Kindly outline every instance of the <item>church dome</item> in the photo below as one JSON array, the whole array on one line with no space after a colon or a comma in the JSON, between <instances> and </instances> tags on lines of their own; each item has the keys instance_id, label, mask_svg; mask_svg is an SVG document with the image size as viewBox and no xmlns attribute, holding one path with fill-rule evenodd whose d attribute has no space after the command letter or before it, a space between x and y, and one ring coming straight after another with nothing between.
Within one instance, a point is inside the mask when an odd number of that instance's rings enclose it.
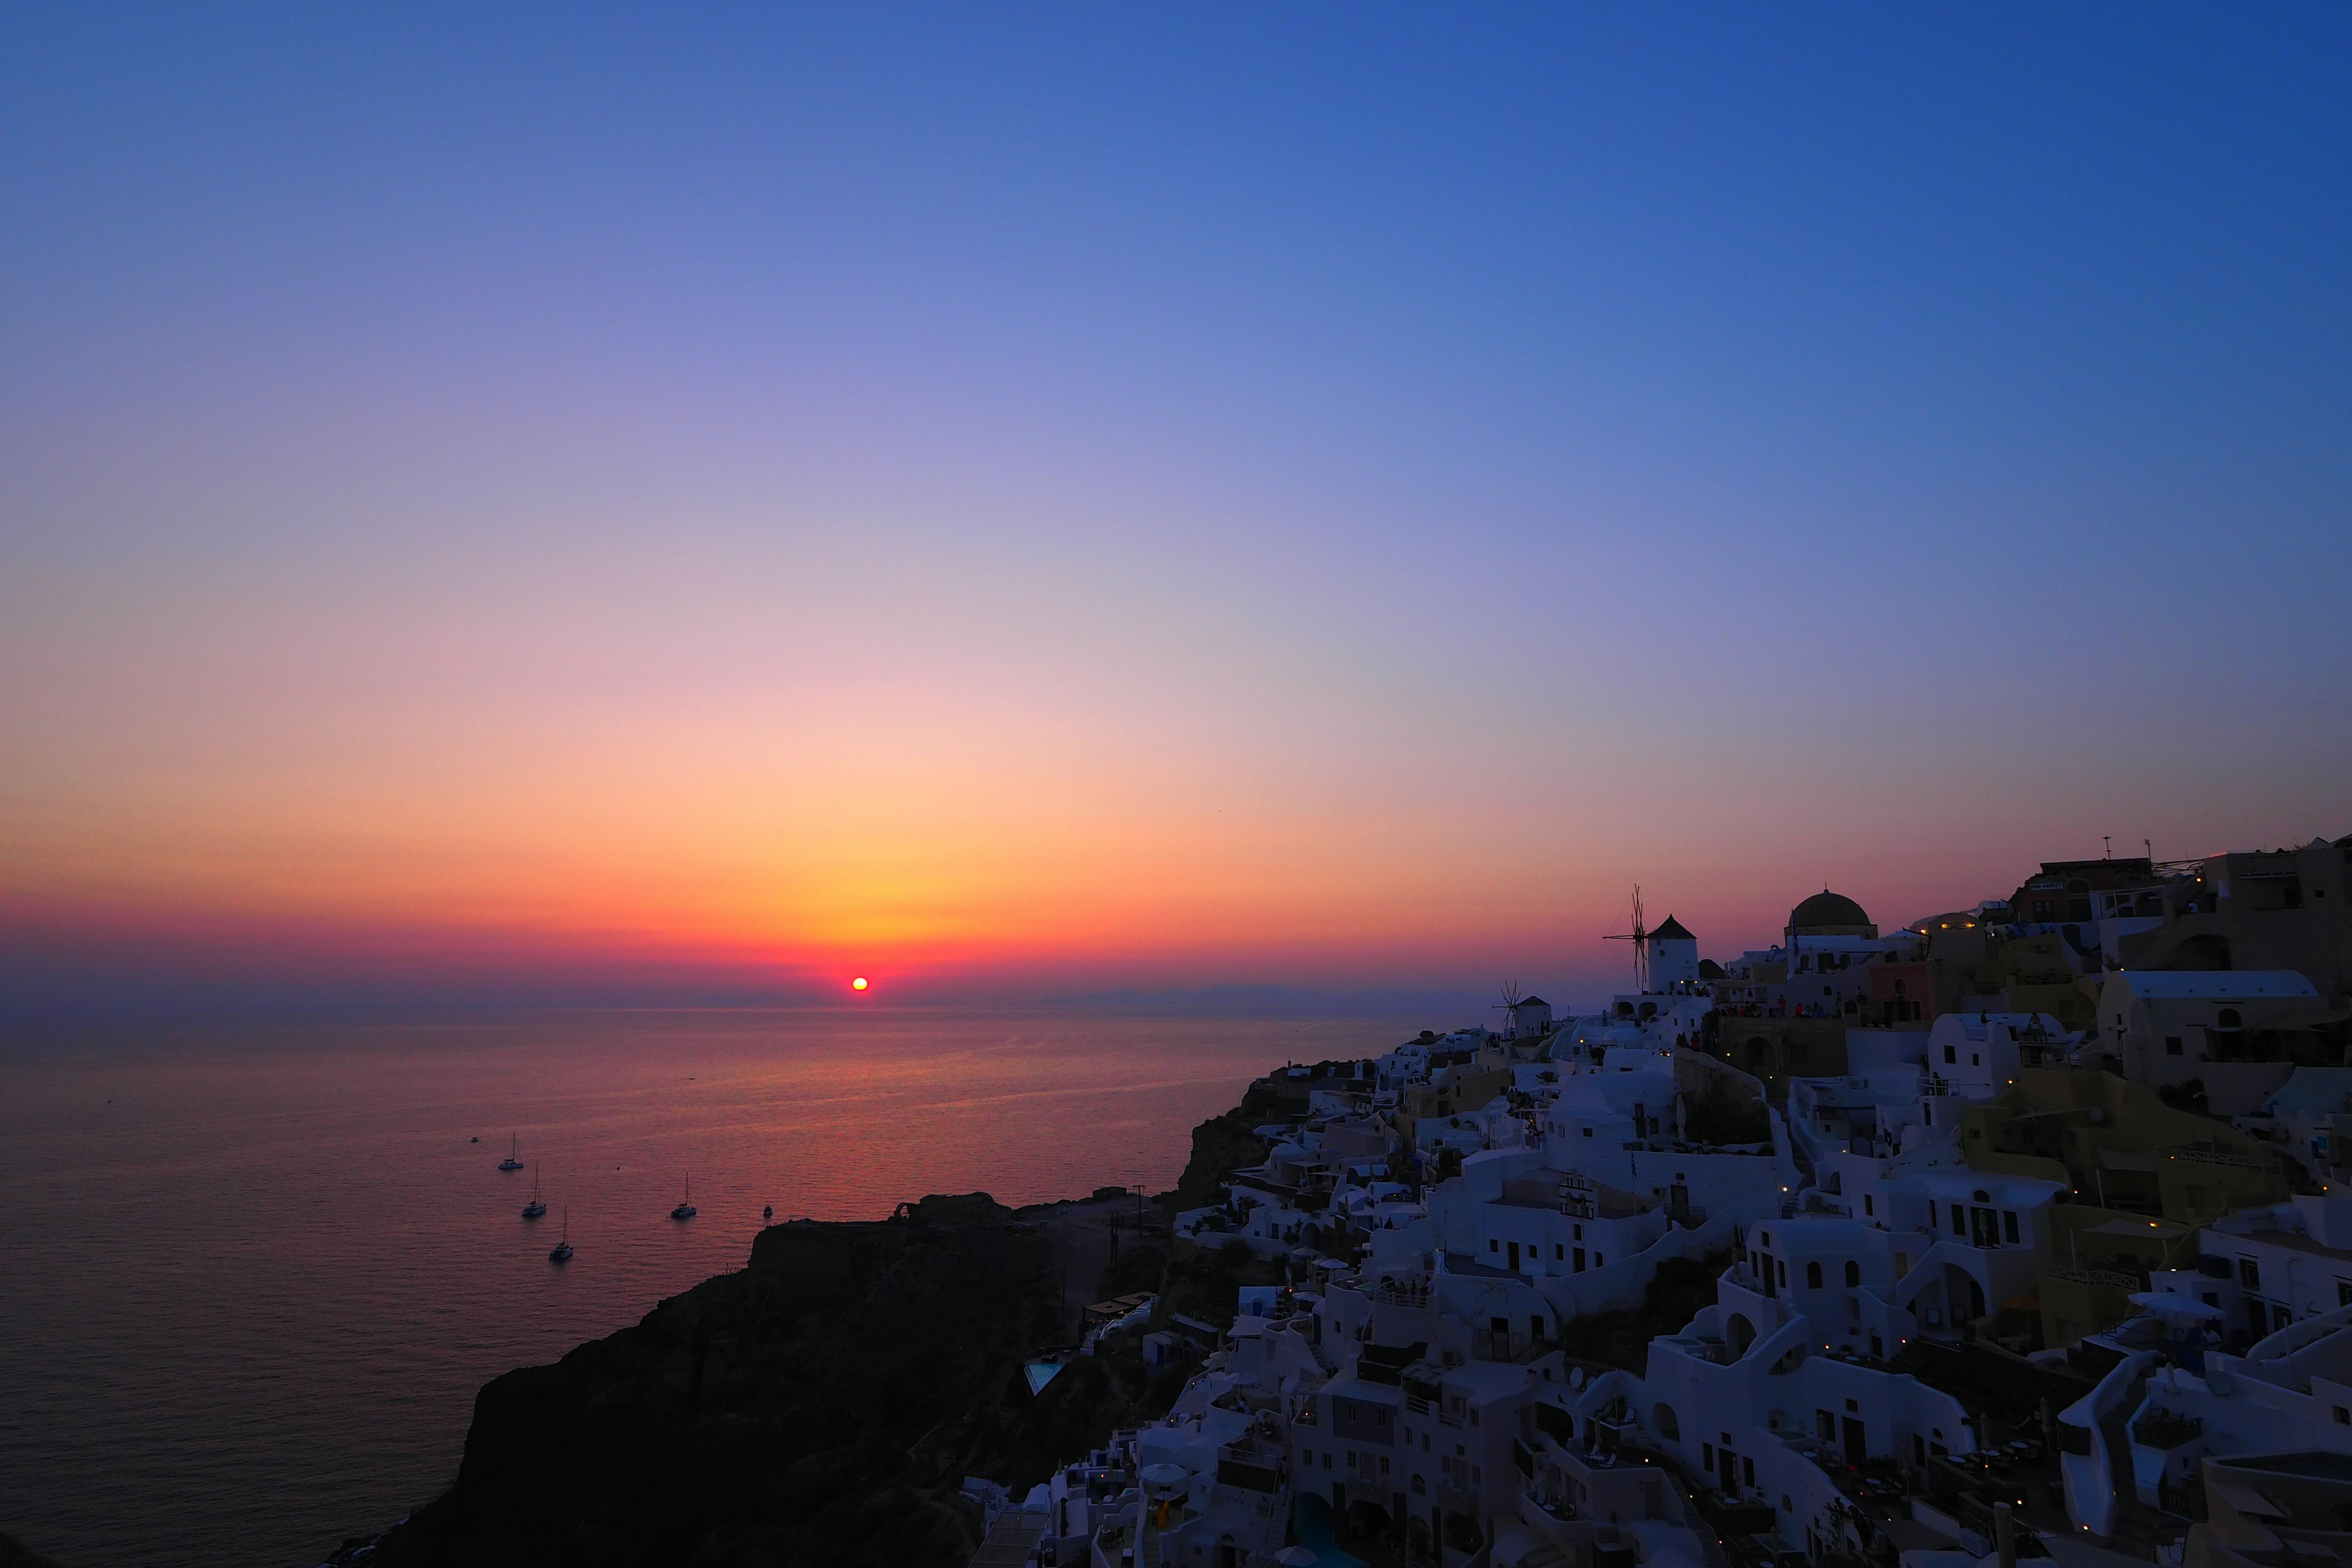
<instances>
[{"instance_id":1,"label":"church dome","mask_svg":"<svg viewBox=\"0 0 2352 1568\"><path fill-rule=\"evenodd\" d=\"M1791 912L1789 919L1790 930L1801 932L1829 928L1865 927L1873 924L1864 909L1853 900L1826 889L1803 900Z\"/></svg>"}]
</instances>

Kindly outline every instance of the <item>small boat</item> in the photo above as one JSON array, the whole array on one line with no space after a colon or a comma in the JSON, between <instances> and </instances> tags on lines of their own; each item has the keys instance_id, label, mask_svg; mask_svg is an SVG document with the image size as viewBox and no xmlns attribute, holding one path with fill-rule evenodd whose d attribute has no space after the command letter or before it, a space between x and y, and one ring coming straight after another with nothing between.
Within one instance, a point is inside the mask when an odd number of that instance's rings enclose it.
<instances>
[{"instance_id":1,"label":"small boat","mask_svg":"<svg viewBox=\"0 0 2352 1568\"><path fill-rule=\"evenodd\" d=\"M686 1220L695 1217L698 1211L691 1202L690 1173L687 1176L686 1197L671 1210L670 1217L676 1220Z\"/></svg>"},{"instance_id":2,"label":"small boat","mask_svg":"<svg viewBox=\"0 0 2352 1568\"><path fill-rule=\"evenodd\" d=\"M519 1136L515 1142L509 1156L499 1163L498 1169L502 1172L515 1172L524 1168L523 1163L519 1158Z\"/></svg>"},{"instance_id":3,"label":"small boat","mask_svg":"<svg viewBox=\"0 0 2352 1568\"><path fill-rule=\"evenodd\" d=\"M574 1248L568 1239L568 1206L565 1212L562 1237L548 1256L551 1263L567 1263L573 1255Z\"/></svg>"},{"instance_id":4,"label":"small boat","mask_svg":"<svg viewBox=\"0 0 2352 1568\"><path fill-rule=\"evenodd\" d=\"M772 1205L763 1205L763 1221L772 1221L774 1212Z\"/></svg>"},{"instance_id":5,"label":"small boat","mask_svg":"<svg viewBox=\"0 0 2352 1568\"><path fill-rule=\"evenodd\" d=\"M547 1211L547 1206L540 1195L538 1173L535 1168L533 1192L530 1201L521 1211L521 1217L527 1220L534 1220L544 1215Z\"/></svg>"}]
</instances>

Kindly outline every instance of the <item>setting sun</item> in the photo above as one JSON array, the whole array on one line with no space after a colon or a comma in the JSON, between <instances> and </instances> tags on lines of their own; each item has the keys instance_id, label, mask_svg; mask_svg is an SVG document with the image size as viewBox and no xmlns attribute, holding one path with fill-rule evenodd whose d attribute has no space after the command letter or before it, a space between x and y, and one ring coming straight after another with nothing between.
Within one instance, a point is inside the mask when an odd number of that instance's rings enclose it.
<instances>
[{"instance_id":1,"label":"setting sun","mask_svg":"<svg viewBox=\"0 0 2352 1568\"><path fill-rule=\"evenodd\" d=\"M868 988L868 981L863 977L857 977L851 982L853 990L863 992Z\"/></svg>"}]
</instances>

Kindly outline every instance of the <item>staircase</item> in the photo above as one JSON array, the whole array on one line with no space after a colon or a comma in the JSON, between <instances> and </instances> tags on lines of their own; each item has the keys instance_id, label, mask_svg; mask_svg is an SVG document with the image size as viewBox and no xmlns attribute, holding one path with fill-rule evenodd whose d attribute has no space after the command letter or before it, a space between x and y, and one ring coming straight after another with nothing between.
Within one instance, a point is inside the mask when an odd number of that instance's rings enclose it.
<instances>
[{"instance_id":1,"label":"staircase","mask_svg":"<svg viewBox=\"0 0 2352 1568\"><path fill-rule=\"evenodd\" d=\"M2147 1377L2143 1374L2134 1378L2123 1399L2099 1425L2100 1439L2106 1445L2117 1508L2115 1538L2146 1541L2179 1533L2179 1521L2139 1500L2133 1468L2128 1423L2146 1395Z\"/></svg>"},{"instance_id":2,"label":"staircase","mask_svg":"<svg viewBox=\"0 0 2352 1568\"><path fill-rule=\"evenodd\" d=\"M1272 1564L1286 1544L1289 1532L1292 1494L1286 1486L1272 1494L1266 1528L1251 1559L1255 1563Z\"/></svg>"}]
</instances>

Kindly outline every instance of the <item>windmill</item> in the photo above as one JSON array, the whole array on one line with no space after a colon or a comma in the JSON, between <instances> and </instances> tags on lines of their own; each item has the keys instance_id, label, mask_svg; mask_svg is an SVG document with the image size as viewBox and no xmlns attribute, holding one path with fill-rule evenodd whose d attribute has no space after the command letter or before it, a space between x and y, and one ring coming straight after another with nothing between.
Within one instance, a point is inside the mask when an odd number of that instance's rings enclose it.
<instances>
[{"instance_id":1,"label":"windmill","mask_svg":"<svg viewBox=\"0 0 2352 1568\"><path fill-rule=\"evenodd\" d=\"M1505 1013L1503 1034L1509 1035L1516 1021L1516 1009L1523 997L1517 982L1504 982L1499 990L1504 1000L1494 1009Z\"/></svg>"},{"instance_id":2,"label":"windmill","mask_svg":"<svg viewBox=\"0 0 2352 1568\"><path fill-rule=\"evenodd\" d=\"M1649 932L1645 924L1640 886L1635 884L1631 901L1631 932L1604 935L1603 940L1630 942L1633 945L1635 989L1638 994L1649 991Z\"/></svg>"}]
</instances>

